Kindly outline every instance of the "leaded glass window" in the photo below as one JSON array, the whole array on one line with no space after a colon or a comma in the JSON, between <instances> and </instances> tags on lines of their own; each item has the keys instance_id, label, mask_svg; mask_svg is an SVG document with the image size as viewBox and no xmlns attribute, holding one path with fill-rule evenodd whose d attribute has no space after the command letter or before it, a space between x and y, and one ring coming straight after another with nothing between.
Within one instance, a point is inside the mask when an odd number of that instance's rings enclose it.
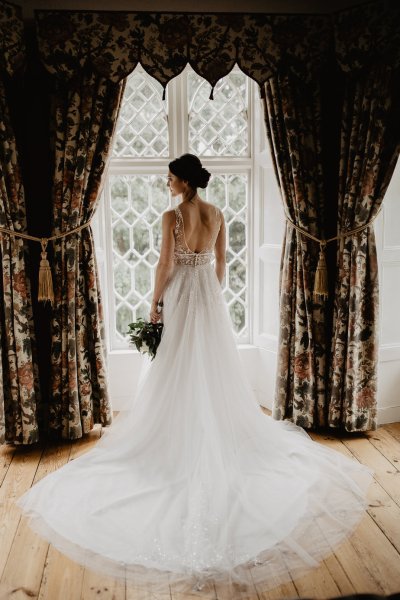
<instances>
[{"instance_id":1,"label":"leaded glass window","mask_svg":"<svg viewBox=\"0 0 400 600\"><path fill-rule=\"evenodd\" d=\"M249 147L248 140L248 125L246 76L240 71L231 73L217 83L214 93L214 100L209 100L210 90L210 84L193 71L189 71L187 79L189 108L189 147L191 152L200 156L247 156Z\"/></svg>"},{"instance_id":2,"label":"leaded glass window","mask_svg":"<svg viewBox=\"0 0 400 600\"><path fill-rule=\"evenodd\" d=\"M248 180L247 175L225 174L214 176L210 181L207 191L207 198L223 211L226 225L227 248L226 259L227 267L224 291L225 299L228 304L235 333L242 335L246 334L247 322L247 237L246 233L247 211L247 196Z\"/></svg>"},{"instance_id":3,"label":"leaded glass window","mask_svg":"<svg viewBox=\"0 0 400 600\"><path fill-rule=\"evenodd\" d=\"M157 157L168 156L169 152L167 113L168 108L166 102L162 100L163 87L154 79L141 70L135 70L127 80L125 90L117 123L116 133L113 148L113 157Z\"/></svg>"},{"instance_id":4,"label":"leaded glass window","mask_svg":"<svg viewBox=\"0 0 400 600\"><path fill-rule=\"evenodd\" d=\"M210 86L188 66L183 73L168 84L167 101L162 101L162 87L139 66L128 78L118 120L105 190L108 226L108 299L111 348L127 348L127 325L139 317L148 318L161 242L161 214L176 203L169 196L166 181L169 161L185 152L192 152L200 156L204 165L212 174L208 188L199 192L203 198L220 207L225 217L227 236L227 264L224 293L232 320L232 328L239 341L248 341L249 332L248 229L248 212L251 169L248 98L249 81L237 68L219 82L214 91L214 100L209 100Z\"/></svg>"},{"instance_id":5,"label":"leaded glass window","mask_svg":"<svg viewBox=\"0 0 400 600\"><path fill-rule=\"evenodd\" d=\"M161 215L170 205L164 176L156 175L130 175L110 177L113 260L115 321L117 335L124 340L129 323L139 317L147 319L150 307L152 290L154 285L154 267L158 261L161 242Z\"/></svg>"}]
</instances>

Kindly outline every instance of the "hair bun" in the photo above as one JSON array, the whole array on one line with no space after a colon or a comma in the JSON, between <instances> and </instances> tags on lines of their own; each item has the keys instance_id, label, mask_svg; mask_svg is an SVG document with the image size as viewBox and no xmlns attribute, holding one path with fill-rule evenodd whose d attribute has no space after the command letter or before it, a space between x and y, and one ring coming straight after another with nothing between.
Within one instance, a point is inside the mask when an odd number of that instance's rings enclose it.
<instances>
[{"instance_id":1,"label":"hair bun","mask_svg":"<svg viewBox=\"0 0 400 600\"><path fill-rule=\"evenodd\" d=\"M197 156L187 153L169 163L169 168L172 173L178 177L189 182L189 184L194 190L198 187L202 188L206 188L211 175L202 165L200 160Z\"/></svg>"},{"instance_id":2,"label":"hair bun","mask_svg":"<svg viewBox=\"0 0 400 600\"><path fill-rule=\"evenodd\" d=\"M199 174L198 183L198 187L202 188L206 188L208 184L211 175L209 171L203 167L202 167Z\"/></svg>"}]
</instances>

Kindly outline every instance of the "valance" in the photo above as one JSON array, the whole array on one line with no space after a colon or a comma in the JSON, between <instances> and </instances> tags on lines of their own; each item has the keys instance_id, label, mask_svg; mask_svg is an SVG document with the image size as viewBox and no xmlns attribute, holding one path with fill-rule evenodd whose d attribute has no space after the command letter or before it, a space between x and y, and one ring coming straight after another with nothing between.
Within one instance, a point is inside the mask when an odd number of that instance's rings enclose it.
<instances>
[{"instance_id":1,"label":"valance","mask_svg":"<svg viewBox=\"0 0 400 600\"><path fill-rule=\"evenodd\" d=\"M278 70L290 70L303 80L323 65L327 54L333 43L331 27L331 18L325 15L279 15L223 13L213 14L197 13L103 12L36 10L35 14L40 54L43 62L49 72L65 80L71 80L76 73L87 67L93 67L98 74L116 82L126 77L139 64L165 87L169 81L180 73L188 63L214 87L218 80L228 74L234 65L238 64L241 70L261 85Z\"/></svg>"},{"instance_id":2,"label":"valance","mask_svg":"<svg viewBox=\"0 0 400 600\"><path fill-rule=\"evenodd\" d=\"M25 46L23 36L23 24L21 8L10 3L0 0L0 72L6 72L11 76L15 74L18 70L24 66L25 62Z\"/></svg>"},{"instance_id":3,"label":"valance","mask_svg":"<svg viewBox=\"0 0 400 600\"><path fill-rule=\"evenodd\" d=\"M400 67L400 3L396 1L382 0L372 2L339 12L334 17L335 49L337 60L342 70L346 72L357 71L378 64L389 66L395 69Z\"/></svg>"}]
</instances>

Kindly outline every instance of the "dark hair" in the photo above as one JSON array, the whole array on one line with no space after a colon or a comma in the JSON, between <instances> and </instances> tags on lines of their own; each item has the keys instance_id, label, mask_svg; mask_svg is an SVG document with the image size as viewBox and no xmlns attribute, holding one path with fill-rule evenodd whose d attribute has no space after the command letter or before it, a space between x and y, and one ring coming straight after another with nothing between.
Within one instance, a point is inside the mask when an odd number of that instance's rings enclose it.
<instances>
[{"instance_id":1,"label":"dark hair","mask_svg":"<svg viewBox=\"0 0 400 600\"><path fill-rule=\"evenodd\" d=\"M187 153L169 163L169 170L176 176L185 181L187 181L191 188L197 189L197 187L206 188L211 174L204 168L203 168L200 160L197 156Z\"/></svg>"}]
</instances>

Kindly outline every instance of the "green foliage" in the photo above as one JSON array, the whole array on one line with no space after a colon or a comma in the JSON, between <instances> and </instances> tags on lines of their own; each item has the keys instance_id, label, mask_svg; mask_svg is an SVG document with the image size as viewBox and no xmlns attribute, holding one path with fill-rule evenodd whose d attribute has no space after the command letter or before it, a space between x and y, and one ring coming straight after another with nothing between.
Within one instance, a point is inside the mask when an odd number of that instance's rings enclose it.
<instances>
[{"instance_id":1,"label":"green foliage","mask_svg":"<svg viewBox=\"0 0 400 600\"><path fill-rule=\"evenodd\" d=\"M129 329L127 333L130 339L130 343L135 346L138 351L144 354L148 353L152 361L156 354L158 346L161 340L163 328L163 323L160 322L156 323L152 323L141 318L138 318L135 322L128 325Z\"/></svg>"}]
</instances>

